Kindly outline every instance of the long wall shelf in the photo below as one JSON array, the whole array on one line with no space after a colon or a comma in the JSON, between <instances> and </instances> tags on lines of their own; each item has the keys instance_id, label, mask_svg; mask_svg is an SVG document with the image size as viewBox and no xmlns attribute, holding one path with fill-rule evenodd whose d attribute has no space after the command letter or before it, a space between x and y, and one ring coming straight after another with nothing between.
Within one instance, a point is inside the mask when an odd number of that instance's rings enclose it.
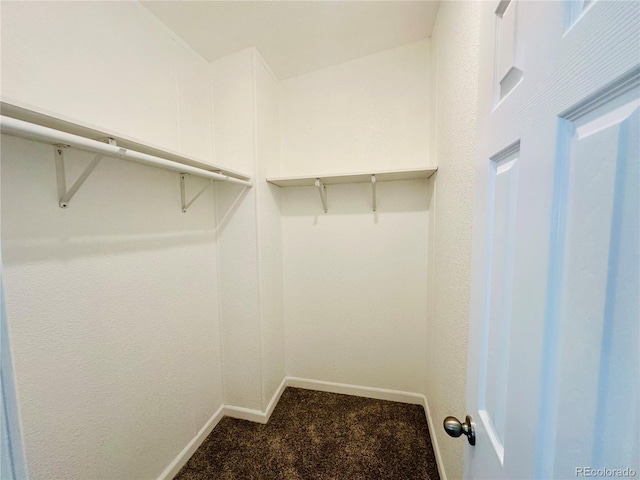
<instances>
[{"instance_id":1,"label":"long wall shelf","mask_svg":"<svg viewBox=\"0 0 640 480\"><path fill-rule=\"evenodd\" d=\"M364 173L330 174L324 174L286 177L273 177L267 178L267 182L282 187L307 186L314 186L317 179L326 185L353 183L370 183L372 175L375 175L377 181L390 181L420 179L428 179L437 171L437 167L428 167L430 168L378 171L372 171Z\"/></svg>"},{"instance_id":2,"label":"long wall shelf","mask_svg":"<svg viewBox=\"0 0 640 480\"><path fill-rule=\"evenodd\" d=\"M424 179L428 179L437 171L437 167L428 167L430 168L378 171L373 171L365 173L332 174L305 176L281 177L273 177L267 178L267 182L282 187L295 187L314 186L318 188L324 212L328 212L327 202L326 185L330 185L354 183L371 183L372 187L372 208L374 212L377 210L376 183L380 181L390 181Z\"/></svg>"},{"instance_id":3,"label":"long wall shelf","mask_svg":"<svg viewBox=\"0 0 640 480\"><path fill-rule=\"evenodd\" d=\"M230 182L248 187L252 186L251 178L246 175L187 157L124 137L42 112L25 108L2 101L0 112L0 133L31 139L52 145L54 151L59 203L60 207L66 209L74 196L104 157L116 158L177 172L180 176L180 187L182 211L186 212L190 205L215 181ZM67 188L65 169L65 151L68 147L95 154L94 158L86 167L71 187ZM210 180L189 201L186 196L186 182L190 174Z\"/></svg>"},{"instance_id":4,"label":"long wall shelf","mask_svg":"<svg viewBox=\"0 0 640 480\"><path fill-rule=\"evenodd\" d=\"M0 113L5 116L75 135L95 140L109 138L114 139L117 145L128 150L134 150L146 154L163 158L167 160L245 181L249 181L251 177L243 173L178 153L162 147L155 146L123 134L104 129L73 119L69 118L29 105L3 97L0 103Z\"/></svg>"}]
</instances>

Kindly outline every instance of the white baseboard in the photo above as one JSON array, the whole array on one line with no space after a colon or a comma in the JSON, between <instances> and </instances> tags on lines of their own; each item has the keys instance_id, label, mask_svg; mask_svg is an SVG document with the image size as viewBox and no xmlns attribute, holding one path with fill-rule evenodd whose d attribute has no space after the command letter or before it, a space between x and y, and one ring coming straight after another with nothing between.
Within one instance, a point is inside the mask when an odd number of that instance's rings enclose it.
<instances>
[{"instance_id":1,"label":"white baseboard","mask_svg":"<svg viewBox=\"0 0 640 480\"><path fill-rule=\"evenodd\" d=\"M424 405L425 414L427 422L429 429L431 441L435 456L439 474L441 480L447 480L447 477L442 459L436 434L435 433L435 425L434 425L429 406L428 400L424 397Z\"/></svg>"},{"instance_id":2,"label":"white baseboard","mask_svg":"<svg viewBox=\"0 0 640 480\"><path fill-rule=\"evenodd\" d=\"M342 394L351 395L369 398L399 402L424 406L425 400L424 395L408 392L361 386L322 381L292 377L287 377L287 386L291 387Z\"/></svg>"},{"instance_id":3,"label":"white baseboard","mask_svg":"<svg viewBox=\"0 0 640 480\"><path fill-rule=\"evenodd\" d=\"M232 418L241 419L263 424L267 423L266 413L256 409L250 409L242 407L238 407L225 405L224 408L224 415Z\"/></svg>"},{"instance_id":4,"label":"white baseboard","mask_svg":"<svg viewBox=\"0 0 640 480\"><path fill-rule=\"evenodd\" d=\"M259 410L227 405L224 406L224 415L234 418L251 421L263 424L267 423L287 385L287 378L285 377L274 394L267 407L265 413Z\"/></svg>"},{"instance_id":5,"label":"white baseboard","mask_svg":"<svg viewBox=\"0 0 640 480\"><path fill-rule=\"evenodd\" d=\"M287 376L282 381L271 400L268 405L265 413L266 413L267 420L269 419L280 399L284 391L287 386Z\"/></svg>"},{"instance_id":6,"label":"white baseboard","mask_svg":"<svg viewBox=\"0 0 640 480\"><path fill-rule=\"evenodd\" d=\"M224 406L221 406L210 418L202 428L198 432L196 435L185 447L161 474L158 478L158 480L171 480L187 462L193 454L203 442L223 417Z\"/></svg>"}]
</instances>

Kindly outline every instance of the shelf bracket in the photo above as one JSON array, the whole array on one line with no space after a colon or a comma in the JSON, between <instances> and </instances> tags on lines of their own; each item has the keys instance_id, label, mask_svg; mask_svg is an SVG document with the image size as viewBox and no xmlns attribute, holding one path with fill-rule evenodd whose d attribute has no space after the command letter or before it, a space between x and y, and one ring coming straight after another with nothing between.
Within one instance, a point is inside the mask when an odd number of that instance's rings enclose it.
<instances>
[{"instance_id":1,"label":"shelf bracket","mask_svg":"<svg viewBox=\"0 0 640 480\"><path fill-rule=\"evenodd\" d=\"M321 199L324 213L327 213L328 210L327 205L326 191L326 187L323 183L320 178L316 178L315 183L315 185L318 189Z\"/></svg>"},{"instance_id":2,"label":"shelf bracket","mask_svg":"<svg viewBox=\"0 0 640 480\"><path fill-rule=\"evenodd\" d=\"M186 213L188 208L195 202L195 200L201 196L207 188L214 184L214 180L212 179L188 202L186 202L186 178L191 174L185 173L181 173L180 176L181 200L182 206L182 212Z\"/></svg>"},{"instance_id":3,"label":"shelf bracket","mask_svg":"<svg viewBox=\"0 0 640 480\"><path fill-rule=\"evenodd\" d=\"M55 158L59 204L60 208L66 209L68 206L70 201L86 180L95 169L103 157L104 156L98 153L76 180L68 191L66 187L66 180L64 156L64 150L69 147L66 145L55 145Z\"/></svg>"},{"instance_id":4,"label":"shelf bracket","mask_svg":"<svg viewBox=\"0 0 640 480\"><path fill-rule=\"evenodd\" d=\"M376 189L376 178L375 174L371 174L372 194L372 202L373 212L376 212L377 208Z\"/></svg>"}]
</instances>

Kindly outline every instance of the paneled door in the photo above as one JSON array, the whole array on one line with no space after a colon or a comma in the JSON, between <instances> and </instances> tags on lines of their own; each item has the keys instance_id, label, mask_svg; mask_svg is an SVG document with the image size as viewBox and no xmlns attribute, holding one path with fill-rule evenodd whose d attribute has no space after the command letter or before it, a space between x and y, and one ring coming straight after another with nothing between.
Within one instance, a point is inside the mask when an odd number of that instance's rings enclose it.
<instances>
[{"instance_id":1,"label":"paneled door","mask_svg":"<svg viewBox=\"0 0 640 480\"><path fill-rule=\"evenodd\" d=\"M640 475L640 356L640 279L640 172L640 1L529 1L505 0L483 3L481 18L481 74L469 348L467 407L475 430L476 444L465 448L465 477L470 479L567 478Z\"/></svg>"}]
</instances>

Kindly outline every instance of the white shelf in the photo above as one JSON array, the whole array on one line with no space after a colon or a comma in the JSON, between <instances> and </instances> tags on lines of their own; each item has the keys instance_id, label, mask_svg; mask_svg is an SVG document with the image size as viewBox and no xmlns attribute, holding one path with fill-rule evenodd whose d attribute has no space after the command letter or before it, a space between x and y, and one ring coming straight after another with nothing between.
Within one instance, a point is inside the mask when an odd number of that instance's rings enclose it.
<instances>
[{"instance_id":1,"label":"white shelf","mask_svg":"<svg viewBox=\"0 0 640 480\"><path fill-rule=\"evenodd\" d=\"M371 171L364 173L334 174L323 174L308 176L282 177L275 177L267 178L267 182L271 183L280 187L295 187L314 186L317 188L321 198L322 206L324 213L328 213L326 185L330 185L354 183L370 183L372 188L372 208L373 212L377 212L376 184L381 181L390 181L424 179L428 179L437 171L437 167L430 167L428 168L379 171Z\"/></svg>"},{"instance_id":2,"label":"white shelf","mask_svg":"<svg viewBox=\"0 0 640 480\"><path fill-rule=\"evenodd\" d=\"M119 146L129 150L134 150L146 154L163 158L178 163L242 180L248 181L251 177L246 174L200 160L160 147L148 144L134 138L72 119L68 118L16 101L3 98L0 104L0 113L5 116L94 140L107 138L113 138Z\"/></svg>"},{"instance_id":3,"label":"white shelf","mask_svg":"<svg viewBox=\"0 0 640 480\"><path fill-rule=\"evenodd\" d=\"M374 174L377 181L391 181L421 179L428 179L437 171L437 167L427 167L429 168L380 171L372 171L364 173L332 174L325 174L285 177L275 177L267 178L267 182L282 187L290 187L313 186L318 178L325 185L343 184L352 183L371 183L371 178Z\"/></svg>"}]
</instances>

